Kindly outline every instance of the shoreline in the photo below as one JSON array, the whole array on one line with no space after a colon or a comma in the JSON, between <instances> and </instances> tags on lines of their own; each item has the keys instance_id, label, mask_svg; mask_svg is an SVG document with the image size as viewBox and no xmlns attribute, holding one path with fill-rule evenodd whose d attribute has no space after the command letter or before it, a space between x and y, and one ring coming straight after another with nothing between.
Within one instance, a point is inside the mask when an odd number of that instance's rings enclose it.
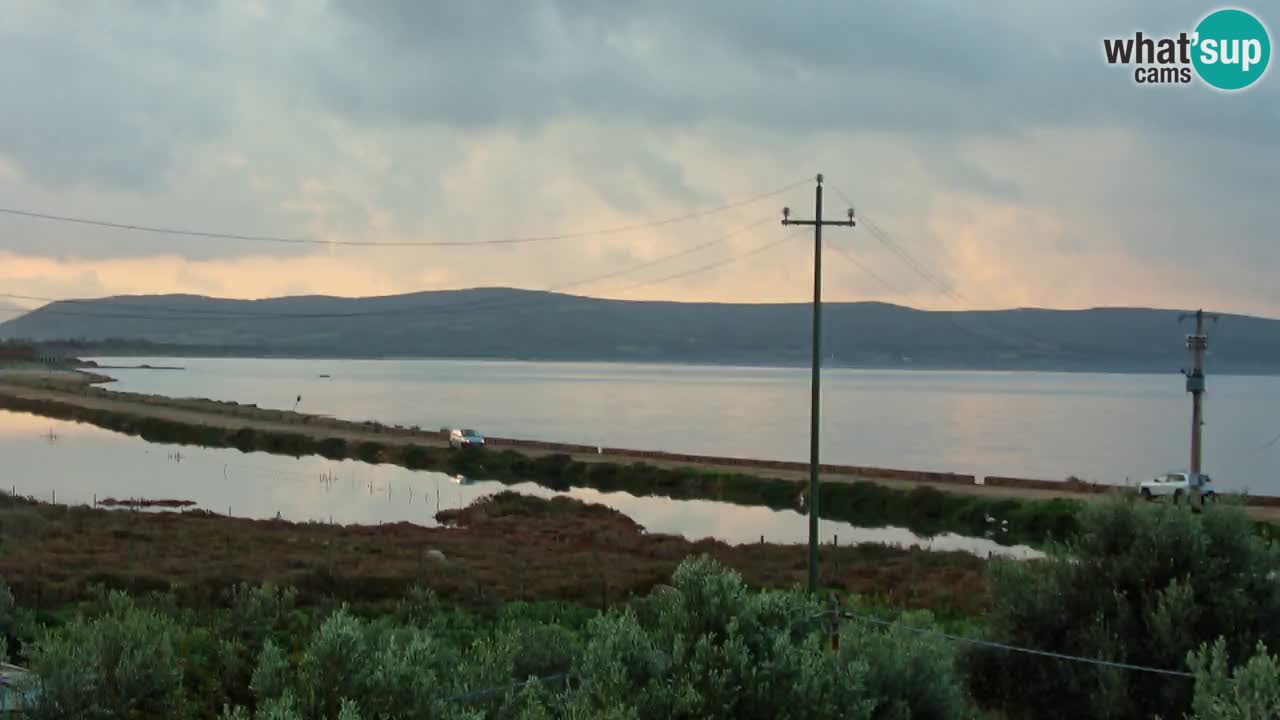
<instances>
[{"instance_id":1,"label":"shoreline","mask_svg":"<svg viewBox=\"0 0 1280 720\"><path fill-rule=\"evenodd\" d=\"M359 422L287 410L266 409L233 402L106 390L98 386L116 381L110 377L75 369L50 375L44 372L18 375L0 372L0 397L67 403L81 408L109 411L205 426L236 430L243 428L299 433L318 441L333 437L356 442L371 441L400 446L416 445L444 449L449 447L446 432L370 422ZM536 458L563 454L583 463L644 463L662 468L689 467L718 471L729 471L772 479L807 481L808 466L805 462L731 457L597 446L486 435L486 446L491 450L515 450ZM923 486L964 494L1028 499L1088 496L1119 488L1100 484L991 476L983 478L971 474L897 469L824 463L820 467L823 481L846 482L866 481L906 490Z\"/></svg>"},{"instance_id":2,"label":"shoreline","mask_svg":"<svg viewBox=\"0 0 1280 720\"><path fill-rule=\"evenodd\" d=\"M542 499L508 493L438 514L439 528L403 523L357 525L230 517L197 509L151 512L45 503L0 492L0 541L13 551L0 555L0 573L20 601L56 606L85 599L96 583L137 592L171 590L190 600L209 600L242 583L291 586L312 602L332 594L351 602L379 602L401 597L417 584L456 601L489 603L511 601L556 600L608 606L668 582L676 566L687 556L705 554L738 571L755 588L788 588L804 583L806 547L798 544L736 544L647 532L626 515L602 506L564 498ZM983 571L988 560L958 551L928 551L871 544L822 545L823 587L879 597L906 607L938 609L968 615L984 612L988 601Z\"/></svg>"},{"instance_id":3,"label":"shoreline","mask_svg":"<svg viewBox=\"0 0 1280 720\"><path fill-rule=\"evenodd\" d=\"M99 376L79 372L76 377L20 376L0 373L0 408L93 424L156 442L224 447L297 456L310 454L396 464L412 469L433 470L507 482L534 480L550 487L574 485L680 498L707 498L790 510L807 504L807 463L704 456L489 437L484 453L452 452L444 432L360 422L221 401L176 398L104 390ZM1076 482L990 477L979 483L976 476L824 464L822 468L822 517L866 525L906 525L972 534L987 514L1011 517L1010 542L1024 542L1059 534L1074 521L1074 506L1124 488ZM1257 520L1280 521L1280 499L1250 495L1248 511Z\"/></svg>"},{"instance_id":4,"label":"shoreline","mask_svg":"<svg viewBox=\"0 0 1280 720\"><path fill-rule=\"evenodd\" d=\"M125 354L88 352L85 357L118 358L156 358L208 360L228 360L353 361L400 361L559 364L629 365L663 367L714 368L752 370L810 370L810 365L805 362L786 363L765 361L626 358L551 358L456 355L391 355L347 356L320 354L312 355L293 353L269 354L233 354L221 355L197 353L167 354L135 353ZM843 363L828 357L823 364L823 370L845 370L879 372L910 372L1026 374L1166 375L1164 368L1100 368L1069 366L1006 366L908 363L895 365L870 363L864 364ZM1229 368L1225 370L1215 369L1214 374L1219 376L1268 378L1280 376L1280 368Z\"/></svg>"}]
</instances>

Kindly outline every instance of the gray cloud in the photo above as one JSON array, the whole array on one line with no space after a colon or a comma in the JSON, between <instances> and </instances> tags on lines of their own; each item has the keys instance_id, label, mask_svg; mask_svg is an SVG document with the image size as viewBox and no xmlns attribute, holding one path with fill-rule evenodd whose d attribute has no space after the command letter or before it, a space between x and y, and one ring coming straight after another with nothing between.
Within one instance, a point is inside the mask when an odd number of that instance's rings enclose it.
<instances>
[{"instance_id":1,"label":"gray cloud","mask_svg":"<svg viewBox=\"0 0 1280 720\"><path fill-rule=\"evenodd\" d=\"M1249 273L1280 258L1269 229L1273 192L1279 181L1280 81L1273 76L1253 91L1229 96L1196 87L1135 87L1127 71L1102 62L1102 37L1188 29L1205 8L1188 0L1053 6L1005 0L981 4L934 1L773 3L720 0L642 3L554 0L427 3L414 0L58 4L0 0L1 161L16 165L22 179L0 183L5 202L40 210L235 232L356 239L480 239L623 223L682 212L767 189L823 169L871 213L891 220L943 274L964 272L946 266L953 217L932 214L963 196L1000 208L1022 207L1049 228L1025 263L1054 263L1112 252L1156 273L1199 255L1208 236L1221 247L1208 262L1220 292L1256 287L1280 312L1280 299ZM423 253L422 267L448 272L457 285L514 281L534 288L654 255L659 241L676 248L728 228L709 223L665 229L662 238L609 238L563 260L564 248L495 252L479 265L455 253ZM194 260L313 254L316 250L229 242L176 244L171 238L108 234L0 219L0 248L30 255L72 255L94 259L178 253ZM419 267L369 260L402 291L423 280ZM920 286L916 279L873 251L874 264L900 284ZM774 210L769 204L724 219L725 227ZM807 202L807 190L786 201Z\"/></svg>"},{"instance_id":2,"label":"gray cloud","mask_svg":"<svg viewBox=\"0 0 1280 720\"><path fill-rule=\"evenodd\" d=\"M215 14L179 7L101 6L24 4L4 10L5 23L0 30L0 88L5 98L5 111L0 114L0 150L16 159L35 180L57 188L93 183L147 191L163 186L176 148L180 143L213 137L225 128L226 97L211 90L220 63Z\"/></svg>"},{"instance_id":3,"label":"gray cloud","mask_svg":"<svg viewBox=\"0 0 1280 720\"><path fill-rule=\"evenodd\" d=\"M1213 130L1245 134L1250 140L1273 142L1277 93L1248 92L1225 103L1213 93L1176 88L1135 89L1125 71L1102 63L1101 39L1146 28L1148 32L1187 30L1204 10L1190 1L1130 3L1126 10L1037 7L1030 13L1024 3L957 4L952 2L874 3L816 2L801 6L721 0L651 3L591 2L471 2L441 13L439 6L406 0L372 3L349 1L336 4L346 22L337 33L337 44L358 56L353 62L326 63L320 58L330 47L316 47L308 58L314 90L333 109L368 122L439 122L459 125L539 123L567 116L673 124L715 120L754 124L792 131L866 128L942 135L1015 133L1034 123L1141 122L1166 129Z\"/></svg>"}]
</instances>

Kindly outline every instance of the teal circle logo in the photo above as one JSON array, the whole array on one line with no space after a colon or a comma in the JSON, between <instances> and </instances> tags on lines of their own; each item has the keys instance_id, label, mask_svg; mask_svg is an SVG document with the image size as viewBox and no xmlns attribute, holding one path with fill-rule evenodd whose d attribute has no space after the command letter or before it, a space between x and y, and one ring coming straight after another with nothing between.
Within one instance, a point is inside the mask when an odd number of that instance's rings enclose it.
<instances>
[{"instance_id":1,"label":"teal circle logo","mask_svg":"<svg viewBox=\"0 0 1280 720\"><path fill-rule=\"evenodd\" d=\"M1192 62L1202 80L1214 88L1230 91L1244 89L1262 77L1269 63L1271 46L1269 33L1261 21L1246 11L1235 9L1221 9L1208 15L1196 26Z\"/></svg>"}]
</instances>

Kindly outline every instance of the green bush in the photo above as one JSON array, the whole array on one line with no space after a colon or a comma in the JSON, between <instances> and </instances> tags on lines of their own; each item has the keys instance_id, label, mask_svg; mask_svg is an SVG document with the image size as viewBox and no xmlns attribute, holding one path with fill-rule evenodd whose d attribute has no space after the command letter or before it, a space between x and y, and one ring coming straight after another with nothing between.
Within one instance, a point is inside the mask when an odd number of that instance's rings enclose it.
<instances>
[{"instance_id":1,"label":"green bush","mask_svg":"<svg viewBox=\"0 0 1280 720\"><path fill-rule=\"evenodd\" d=\"M1195 673L1195 695L1189 720L1260 720L1264 718L1280 718L1280 657L1269 655L1264 644L1259 643L1253 656L1241 666L1231 669L1225 640L1220 638L1211 646L1206 644L1190 655L1189 662Z\"/></svg>"},{"instance_id":2,"label":"green bush","mask_svg":"<svg viewBox=\"0 0 1280 720\"><path fill-rule=\"evenodd\" d=\"M39 703L28 711L32 720L78 718L130 718L134 717L183 718L189 710L183 684L183 673L176 642L179 632L173 621L153 610L139 608L125 594L113 593L109 612L97 618L77 617L60 630L43 632L32 645L30 652L30 668L40 679Z\"/></svg>"},{"instance_id":3,"label":"green bush","mask_svg":"<svg viewBox=\"0 0 1280 720\"><path fill-rule=\"evenodd\" d=\"M330 459L344 459L347 455L347 447L345 439L334 437L330 437L321 441L318 446L318 451L320 455Z\"/></svg>"},{"instance_id":4,"label":"green bush","mask_svg":"<svg viewBox=\"0 0 1280 720\"><path fill-rule=\"evenodd\" d=\"M34 619L29 611L16 605L14 597L7 584L0 577L0 656L6 657L21 650L24 643L30 640L34 629Z\"/></svg>"},{"instance_id":5,"label":"green bush","mask_svg":"<svg viewBox=\"0 0 1280 720\"><path fill-rule=\"evenodd\" d=\"M578 716L681 717L718 718L893 718L900 717L963 718L971 711L950 652L930 641L886 635L857 624L843 629L850 642L838 654L827 651L823 609L810 597L798 592L749 593L738 576L704 558L682 562L673 579L674 592L660 593L630 609L605 615L588 626L588 642L574 670L575 684L583 689L567 700ZM901 653L894 663L883 662L893 653ZM931 692L915 692L927 684Z\"/></svg>"},{"instance_id":6,"label":"green bush","mask_svg":"<svg viewBox=\"0 0 1280 720\"><path fill-rule=\"evenodd\" d=\"M406 468L416 470L429 469L435 467L438 461L433 450L417 445L411 445L405 449L403 456L403 463Z\"/></svg>"},{"instance_id":7,"label":"green bush","mask_svg":"<svg viewBox=\"0 0 1280 720\"><path fill-rule=\"evenodd\" d=\"M244 453L252 452L256 448L257 436L255 430L250 427L242 427L233 433L230 438L230 442L232 446Z\"/></svg>"},{"instance_id":8,"label":"green bush","mask_svg":"<svg viewBox=\"0 0 1280 720\"><path fill-rule=\"evenodd\" d=\"M356 451L356 457L362 461L369 463L379 463L385 448L384 444L374 441L366 441L359 444Z\"/></svg>"},{"instance_id":9,"label":"green bush","mask_svg":"<svg viewBox=\"0 0 1280 720\"><path fill-rule=\"evenodd\" d=\"M268 640L274 638L279 640L286 636L294 629L297 592L291 588L279 588L269 584L254 586L241 583L227 592L228 608L217 616L217 628L224 637L233 639L243 645L250 654L255 657Z\"/></svg>"},{"instance_id":10,"label":"green bush","mask_svg":"<svg viewBox=\"0 0 1280 720\"><path fill-rule=\"evenodd\" d=\"M1275 546L1258 537L1241 508L1219 506L1198 514L1181 507L1115 498L1089 505L1078 516L1080 531L1070 541L1052 548L1048 560L1030 562L998 561L991 565L989 584L992 599L990 626L994 639L1015 645L1153 667L1185 671L1188 654L1202 644L1223 636L1225 656L1233 663L1243 662L1260 640L1274 645L1280 634L1274 619L1280 611L1280 585L1272 577L1280 559ZM993 704L1010 703L1036 716L1096 717L1179 716L1190 708L1192 684L1175 677L995 652L974 655L975 690Z\"/></svg>"}]
</instances>

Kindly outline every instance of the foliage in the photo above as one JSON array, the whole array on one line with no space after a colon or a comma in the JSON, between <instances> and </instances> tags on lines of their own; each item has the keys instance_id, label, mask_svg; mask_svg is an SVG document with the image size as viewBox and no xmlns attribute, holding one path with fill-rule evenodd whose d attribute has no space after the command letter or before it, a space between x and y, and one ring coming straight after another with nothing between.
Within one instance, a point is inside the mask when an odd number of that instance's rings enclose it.
<instances>
[{"instance_id":1,"label":"foliage","mask_svg":"<svg viewBox=\"0 0 1280 720\"><path fill-rule=\"evenodd\" d=\"M63 627L42 629L30 653L44 692L31 718L220 718L224 720L340 720L416 718L861 718L965 718L970 708L949 650L916 636L899 636L852 623L843 629L847 641L838 654L826 647L827 616L813 598L797 591L750 592L738 575L705 558L686 560L675 573L670 587L607 613L544 603L514 603L481 614L441 602L432 592L415 588L393 611L364 616L345 605L321 615L295 605L293 592L268 586L235 588L222 607L202 612L182 608L166 593L137 599L104 591Z\"/></svg>"},{"instance_id":2,"label":"foliage","mask_svg":"<svg viewBox=\"0 0 1280 720\"><path fill-rule=\"evenodd\" d=\"M877 720L929 720L958 717L961 709L967 706L967 691L961 682L950 680L960 674L960 659L955 645L917 633L900 631L896 632L844 632L849 639L842 643L841 654L859 658L868 666L865 680L868 693L878 700L871 716ZM916 628L934 628L933 615L926 611L904 613L896 620L906 626Z\"/></svg>"},{"instance_id":3,"label":"foliage","mask_svg":"<svg viewBox=\"0 0 1280 720\"><path fill-rule=\"evenodd\" d=\"M1181 507L1114 499L1091 505L1079 515L1080 534L1052 551L1048 560L1024 563L1005 561L993 563L989 581L992 596L991 631L995 639L1015 645L1159 668L1183 670L1189 653L1203 643L1223 636L1223 651L1230 662L1241 662L1260 640L1275 644L1280 632L1273 620L1280 608L1280 585L1272 576L1277 567L1277 548L1253 533L1251 523L1238 507L1219 507L1195 514ZM1182 678L993 652L976 654L972 673L981 696L991 703L1009 702L1034 716L1051 715L1100 718L1148 716L1154 712L1173 718L1190 708L1192 685Z\"/></svg>"},{"instance_id":4,"label":"foliage","mask_svg":"<svg viewBox=\"0 0 1280 720\"><path fill-rule=\"evenodd\" d=\"M2 577L0 580L0 662L8 657L9 653L18 651L24 643L30 639L34 628L34 620L32 614L27 610L18 606L12 593Z\"/></svg>"},{"instance_id":5,"label":"foliage","mask_svg":"<svg viewBox=\"0 0 1280 720\"><path fill-rule=\"evenodd\" d=\"M1226 640L1220 637L1213 645L1204 645L1190 655L1189 662L1196 675L1195 695L1190 720L1249 720L1280 717L1280 657L1269 655L1264 644L1259 643L1253 656L1243 665L1230 670Z\"/></svg>"},{"instance_id":6,"label":"foliage","mask_svg":"<svg viewBox=\"0 0 1280 720\"><path fill-rule=\"evenodd\" d=\"M234 638L255 657L267 641L273 638L280 640L282 635L288 632L295 610L297 591L291 588L278 588L270 584L252 586L243 583L230 590L227 611L219 615L219 631L225 637Z\"/></svg>"},{"instance_id":7,"label":"foliage","mask_svg":"<svg viewBox=\"0 0 1280 720\"><path fill-rule=\"evenodd\" d=\"M79 616L58 631L44 631L33 644L30 653L30 668L40 680L39 703L29 711L32 720L74 718L80 719L146 717L180 718L186 716L188 709L177 642L179 631L174 622L153 610L140 608L124 594L111 595L111 606L107 613L95 618Z\"/></svg>"},{"instance_id":8,"label":"foliage","mask_svg":"<svg viewBox=\"0 0 1280 720\"><path fill-rule=\"evenodd\" d=\"M844 633L851 641L838 655L824 649L825 631L822 608L811 597L797 592L748 593L740 578L704 558L683 562L673 578L674 591L655 594L635 608L597 618L589 628L589 639L574 671L575 684L582 690L571 698L570 706L582 716L634 713L638 717L757 718L892 718L905 711L908 717L960 718L969 708L956 673L944 662L931 666L938 672L927 681L944 688L954 703L941 707L919 708L909 692L878 693L873 684L887 690L904 682L903 668L915 669L923 659L916 654L947 656L946 651L921 641L913 645L858 625L845 626ZM908 654L900 664L872 672L870 666L891 645Z\"/></svg>"}]
</instances>

